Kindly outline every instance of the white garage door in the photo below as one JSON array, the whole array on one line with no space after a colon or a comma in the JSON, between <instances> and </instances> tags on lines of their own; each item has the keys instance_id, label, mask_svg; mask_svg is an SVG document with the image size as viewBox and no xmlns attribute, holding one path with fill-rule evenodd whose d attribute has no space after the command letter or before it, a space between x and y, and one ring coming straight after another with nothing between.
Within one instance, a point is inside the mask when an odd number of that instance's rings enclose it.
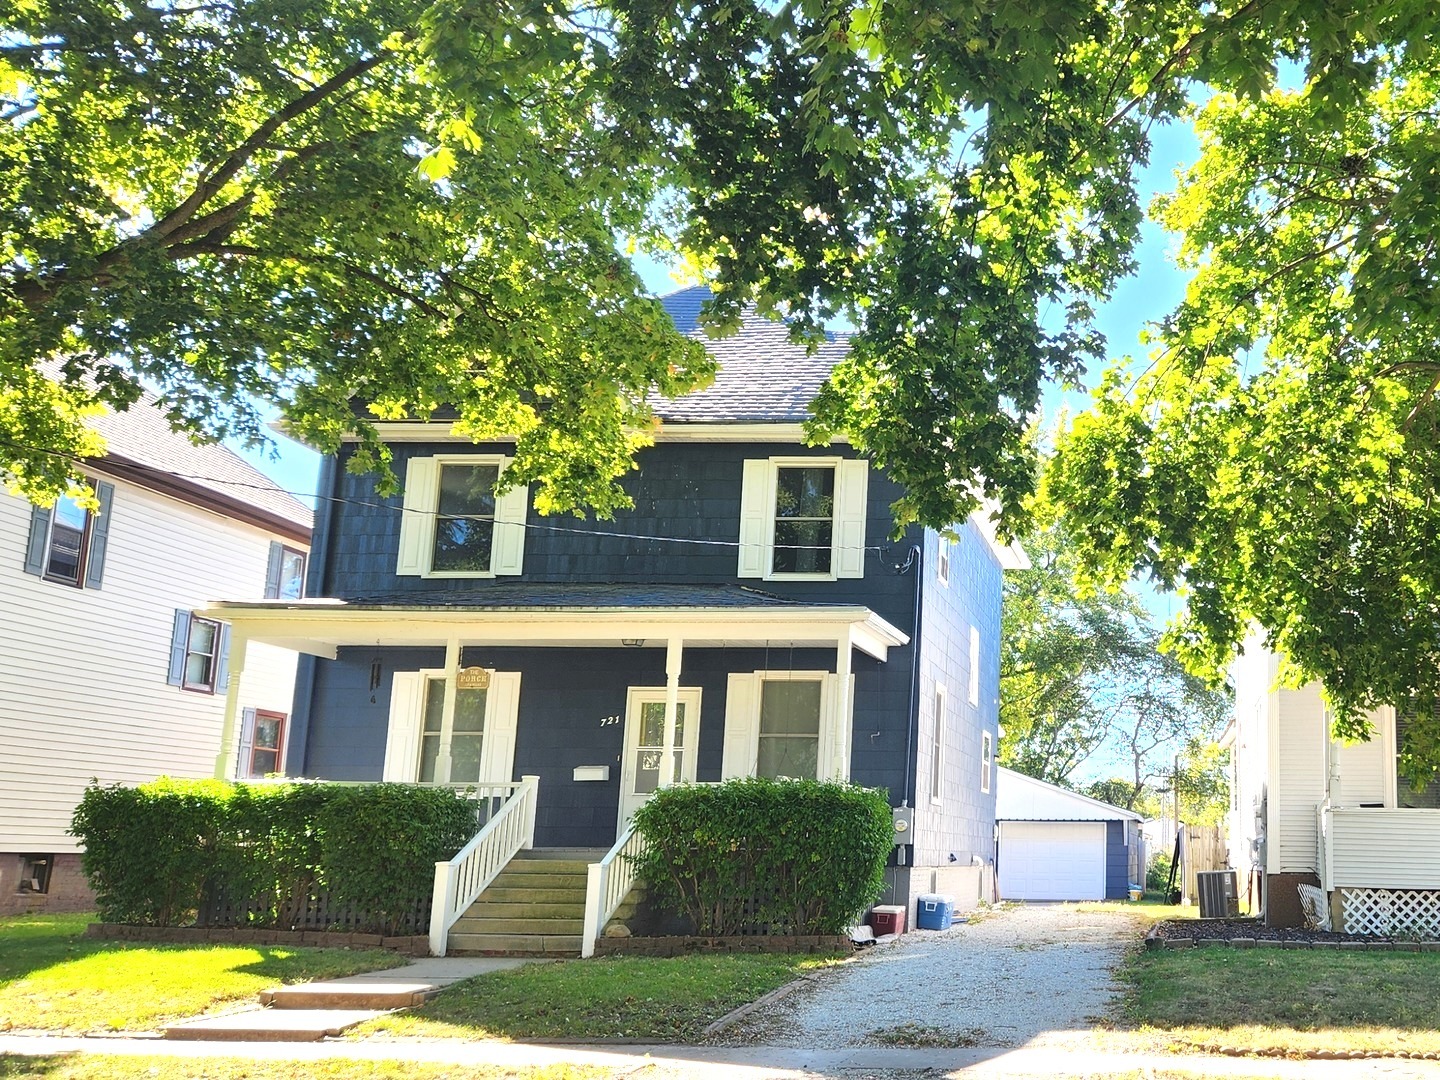
<instances>
[{"instance_id":1,"label":"white garage door","mask_svg":"<svg viewBox=\"0 0 1440 1080\"><path fill-rule=\"evenodd\" d=\"M999 874L1001 898L1019 900L1104 900L1106 879L1106 826L1104 822L1002 822L1000 826Z\"/></svg>"}]
</instances>

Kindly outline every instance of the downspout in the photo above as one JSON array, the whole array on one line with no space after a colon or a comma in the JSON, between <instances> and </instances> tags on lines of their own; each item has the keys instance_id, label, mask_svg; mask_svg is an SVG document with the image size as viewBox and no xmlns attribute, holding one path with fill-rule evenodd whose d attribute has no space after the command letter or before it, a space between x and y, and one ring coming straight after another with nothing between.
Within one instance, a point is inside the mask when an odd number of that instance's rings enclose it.
<instances>
[{"instance_id":1,"label":"downspout","mask_svg":"<svg viewBox=\"0 0 1440 1080\"><path fill-rule=\"evenodd\" d=\"M911 642L912 649L905 761L905 785L901 807L908 807L911 790L912 775L915 764L911 758L918 727L917 704L918 700L920 627L923 577L922 569L923 555L920 545L912 545L909 557L897 571L902 574L913 568L915 572L915 587Z\"/></svg>"}]
</instances>

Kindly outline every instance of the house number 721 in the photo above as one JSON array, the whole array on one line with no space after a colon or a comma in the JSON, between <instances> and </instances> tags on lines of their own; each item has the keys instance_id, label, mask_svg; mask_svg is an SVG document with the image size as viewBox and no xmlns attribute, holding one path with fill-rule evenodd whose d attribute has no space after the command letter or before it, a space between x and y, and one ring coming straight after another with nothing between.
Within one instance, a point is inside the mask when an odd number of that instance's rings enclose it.
<instances>
[{"instance_id":1,"label":"house number 721","mask_svg":"<svg viewBox=\"0 0 1440 1080\"><path fill-rule=\"evenodd\" d=\"M620 715L611 715L600 719L600 727L609 726L619 724L621 720Z\"/></svg>"}]
</instances>

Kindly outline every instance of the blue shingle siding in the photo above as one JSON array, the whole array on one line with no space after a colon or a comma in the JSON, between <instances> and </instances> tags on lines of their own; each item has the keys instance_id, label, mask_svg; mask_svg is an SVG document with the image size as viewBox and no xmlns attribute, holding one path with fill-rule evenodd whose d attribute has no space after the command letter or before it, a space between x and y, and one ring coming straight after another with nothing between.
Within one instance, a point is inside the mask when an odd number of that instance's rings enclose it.
<instances>
[{"instance_id":1,"label":"blue shingle siding","mask_svg":"<svg viewBox=\"0 0 1440 1080\"><path fill-rule=\"evenodd\" d=\"M994 826L995 788L993 768L989 793L981 790L982 731L991 733L993 751L998 745L999 645L1002 570L977 527L967 521L951 549L948 585L940 585L936 575L939 536L927 530L924 541L918 721L914 763L915 865L947 865L952 861L967 865L975 855L988 862L994 858ZM947 717L943 763L943 786L938 807L931 800L931 766L934 744L931 718L937 683L946 689ZM980 639L979 706L970 704L970 627L977 628Z\"/></svg>"},{"instance_id":2,"label":"blue shingle siding","mask_svg":"<svg viewBox=\"0 0 1440 1080\"><path fill-rule=\"evenodd\" d=\"M1128 898L1129 878L1129 855L1126 843L1126 821L1114 820L1106 822L1106 899L1124 899Z\"/></svg>"},{"instance_id":3,"label":"blue shingle siding","mask_svg":"<svg viewBox=\"0 0 1440 1080\"><path fill-rule=\"evenodd\" d=\"M744 461L779 456L853 457L848 447L809 449L789 444L663 443L640 453L638 469L623 480L636 505L607 521L529 514L523 576L497 579L400 578L395 574L402 498L377 496L372 478L336 468L331 474L339 500L330 504L322 555L313 568L311 594L350 599L384 596L387 602L442 602L448 597L506 596L529 585L610 584L740 586L801 602L866 605L906 634L915 635L917 573L923 594L917 712L927 718L937 678L950 690L947 791L940 809L930 808L924 773L926 728L911 707L915 645L892 649L885 664L856 651L852 780L888 789L893 805L905 798L918 807L914 859L928 865L993 858L993 793L980 792L980 730L997 733L1000 569L979 531L967 524L953 550L949 589L934 581L935 534L914 527L892 542L889 505L901 492L879 469L870 470L865 577L832 581L743 581L736 576ZM614 834L623 723L600 728L599 717L624 713L627 687L664 684L663 650L466 648L465 662L522 672L515 774L537 773L543 784L536 843L579 846L608 845ZM343 649L338 661L313 660L314 674L298 680L291 771L335 779L379 779L384 755L392 671L443 666L440 649ZM833 649L792 658L779 642L769 651L686 648L683 683L703 687L699 779L719 778L727 673L792 667L835 670ZM395 444L395 469L403 477L410 458L438 454L507 452L507 445ZM981 706L968 705L969 628L973 623L982 635ZM573 767L612 764L610 782L574 782ZM925 548L919 565L898 574L912 545ZM370 691L371 662L383 656L381 684ZM665 537L722 541L718 545L666 543Z\"/></svg>"}]
</instances>

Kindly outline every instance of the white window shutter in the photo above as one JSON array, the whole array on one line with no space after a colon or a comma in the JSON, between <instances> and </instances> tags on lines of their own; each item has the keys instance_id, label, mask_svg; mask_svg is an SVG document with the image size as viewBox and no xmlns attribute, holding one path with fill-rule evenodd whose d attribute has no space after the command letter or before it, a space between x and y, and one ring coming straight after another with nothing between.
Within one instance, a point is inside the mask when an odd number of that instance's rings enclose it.
<instances>
[{"instance_id":1,"label":"white window shutter","mask_svg":"<svg viewBox=\"0 0 1440 1080\"><path fill-rule=\"evenodd\" d=\"M769 460L753 459L744 461L743 470L740 517L738 578L763 578L769 570L770 549L775 508L775 468Z\"/></svg>"},{"instance_id":2,"label":"white window shutter","mask_svg":"<svg viewBox=\"0 0 1440 1080\"><path fill-rule=\"evenodd\" d=\"M835 490L835 573L838 578L860 578L864 577L866 520L868 497L868 462L861 460L842 460L837 467Z\"/></svg>"},{"instance_id":3,"label":"white window shutter","mask_svg":"<svg viewBox=\"0 0 1440 1080\"><path fill-rule=\"evenodd\" d=\"M755 775L758 747L758 728L760 696L760 680L757 675L749 673L732 673L728 676L721 780Z\"/></svg>"},{"instance_id":4,"label":"white window shutter","mask_svg":"<svg viewBox=\"0 0 1440 1080\"><path fill-rule=\"evenodd\" d=\"M479 778L480 784L499 784L512 782L521 676L520 672L492 672L486 703L485 729L482 744L482 757Z\"/></svg>"},{"instance_id":5,"label":"white window shutter","mask_svg":"<svg viewBox=\"0 0 1440 1080\"><path fill-rule=\"evenodd\" d=\"M524 551L527 531L525 527L528 508L528 485L518 485L496 499L491 569L495 575L518 575L522 573ZM510 465L510 458L502 464L502 471Z\"/></svg>"},{"instance_id":6,"label":"white window shutter","mask_svg":"<svg viewBox=\"0 0 1440 1080\"><path fill-rule=\"evenodd\" d=\"M439 468L435 459L430 457L417 457L410 460L407 465L402 512L401 516L396 574L400 576L421 576L429 571L437 505Z\"/></svg>"},{"instance_id":7,"label":"white window shutter","mask_svg":"<svg viewBox=\"0 0 1440 1080\"><path fill-rule=\"evenodd\" d=\"M236 767L236 777L240 779L249 779L250 775L251 756L256 718L256 708L247 707L242 710L242 716Z\"/></svg>"},{"instance_id":8,"label":"white window shutter","mask_svg":"<svg viewBox=\"0 0 1440 1080\"><path fill-rule=\"evenodd\" d=\"M849 676L849 695L841 693L840 677L836 674L826 674L822 682L820 710L821 720L817 758L817 780L849 780L848 751L854 706L847 708L847 702L853 703L854 691L854 675Z\"/></svg>"},{"instance_id":9,"label":"white window shutter","mask_svg":"<svg viewBox=\"0 0 1440 1080\"><path fill-rule=\"evenodd\" d=\"M382 777L386 781L413 783L417 780L421 731L423 676L418 672L396 672L392 677L389 723Z\"/></svg>"}]
</instances>

